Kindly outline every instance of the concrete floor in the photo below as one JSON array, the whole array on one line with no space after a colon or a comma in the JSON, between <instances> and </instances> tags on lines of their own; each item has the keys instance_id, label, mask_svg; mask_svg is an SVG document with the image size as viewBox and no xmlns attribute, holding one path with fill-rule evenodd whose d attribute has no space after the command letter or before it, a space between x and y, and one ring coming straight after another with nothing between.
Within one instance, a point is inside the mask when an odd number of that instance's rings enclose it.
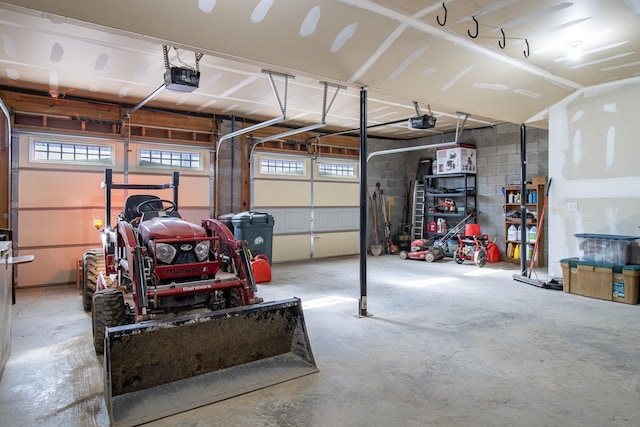
<instances>
[{"instance_id":1,"label":"concrete floor","mask_svg":"<svg viewBox=\"0 0 640 427\"><path fill-rule=\"evenodd\" d=\"M588 298L535 287L511 280L518 266L500 263L479 268L469 262L459 266L449 258L434 264L385 256L368 258L368 310L373 316L357 319L359 290L358 257L275 265L272 283L261 285L259 295L268 301L296 296L302 299L309 338L321 372L147 424L153 426L624 426L640 426L640 307ZM0 384L0 426L107 426L109 422L103 399L101 364L92 350L90 316L82 311L80 297L74 286L17 290L17 304L13 306L13 348Z\"/></svg>"}]
</instances>

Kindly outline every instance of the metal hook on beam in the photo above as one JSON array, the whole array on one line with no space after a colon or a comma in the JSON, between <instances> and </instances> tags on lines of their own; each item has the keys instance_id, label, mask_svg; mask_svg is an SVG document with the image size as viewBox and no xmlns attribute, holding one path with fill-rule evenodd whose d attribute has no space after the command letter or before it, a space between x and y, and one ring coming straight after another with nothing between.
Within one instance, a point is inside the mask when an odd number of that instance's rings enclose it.
<instances>
[{"instance_id":1,"label":"metal hook on beam","mask_svg":"<svg viewBox=\"0 0 640 427\"><path fill-rule=\"evenodd\" d=\"M506 37L504 32L502 28L499 30L501 30L502 36L502 40L499 40L498 43L500 48L503 49L506 47Z\"/></svg>"},{"instance_id":2,"label":"metal hook on beam","mask_svg":"<svg viewBox=\"0 0 640 427\"><path fill-rule=\"evenodd\" d=\"M479 33L479 24L475 16L472 16L472 18L475 23L476 28L475 31L475 35L472 35L470 31L469 29L468 31L468 35L473 39L477 38Z\"/></svg>"},{"instance_id":3,"label":"metal hook on beam","mask_svg":"<svg viewBox=\"0 0 640 427\"><path fill-rule=\"evenodd\" d=\"M529 58L530 52L530 47L527 39L525 39L526 46L526 50L524 52L524 56L525 58Z\"/></svg>"},{"instance_id":4,"label":"metal hook on beam","mask_svg":"<svg viewBox=\"0 0 640 427\"><path fill-rule=\"evenodd\" d=\"M446 24L447 16L448 12L444 1L442 4L444 11L445 12L443 22L440 22L440 17L441 16L437 15L437 21L440 26L444 26Z\"/></svg>"}]
</instances>

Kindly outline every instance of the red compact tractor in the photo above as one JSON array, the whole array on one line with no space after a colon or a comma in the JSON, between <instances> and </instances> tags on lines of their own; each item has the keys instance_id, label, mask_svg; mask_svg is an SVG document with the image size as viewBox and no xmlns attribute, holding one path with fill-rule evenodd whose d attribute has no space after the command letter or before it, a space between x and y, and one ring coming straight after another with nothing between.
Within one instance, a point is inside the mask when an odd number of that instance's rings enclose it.
<instances>
[{"instance_id":1,"label":"red compact tractor","mask_svg":"<svg viewBox=\"0 0 640 427\"><path fill-rule=\"evenodd\" d=\"M204 219L199 225L185 221L178 212L178 172L172 173L172 183L154 185L113 183L111 169L106 169L103 185L106 189L106 222L100 229L103 248L86 251L83 258L83 307L92 314L93 340L96 353L104 353L105 397L112 423L116 425L136 425L194 407L193 402L210 403L254 390L246 384L260 388L317 371L306 332L300 300L296 298L267 303L255 296L256 287L245 242L236 240L226 225L216 219ZM116 189L129 190L173 190L173 200L166 200L152 194L133 194L128 196L114 226L110 224L111 208L111 192ZM199 398L177 406L185 388ZM155 402L151 411L148 402Z\"/></svg>"},{"instance_id":2,"label":"red compact tractor","mask_svg":"<svg viewBox=\"0 0 640 427\"><path fill-rule=\"evenodd\" d=\"M102 257L96 249L85 253L83 297L84 309L92 311L94 343L97 354L103 353L105 328L152 319L158 315L203 307L212 310L255 304L263 300L254 296L256 291L245 243L238 241L224 224L214 219L204 220L200 226L183 220L178 212L178 173L173 173L171 183L158 185L116 184L112 182L112 171L108 168L105 173L106 203L106 225L100 230L103 243ZM173 200L162 199L155 195L137 194L128 196L114 228L110 225L111 193L112 189L139 189L150 190L173 189ZM103 276L99 276L101 266L104 265Z\"/></svg>"}]
</instances>

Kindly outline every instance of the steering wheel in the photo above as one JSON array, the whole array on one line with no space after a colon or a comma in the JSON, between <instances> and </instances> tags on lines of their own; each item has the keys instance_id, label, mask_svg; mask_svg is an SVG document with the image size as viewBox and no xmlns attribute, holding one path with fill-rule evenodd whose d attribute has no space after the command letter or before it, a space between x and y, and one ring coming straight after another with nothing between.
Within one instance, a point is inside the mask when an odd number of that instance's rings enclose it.
<instances>
[{"instance_id":1,"label":"steering wheel","mask_svg":"<svg viewBox=\"0 0 640 427\"><path fill-rule=\"evenodd\" d=\"M162 210L169 212L174 212L176 209L176 205L173 201L169 200L161 199L151 199L144 201L137 205L136 210L141 217L144 212L148 212L157 211L156 207L151 206L152 203L156 203L160 202L162 206Z\"/></svg>"}]
</instances>

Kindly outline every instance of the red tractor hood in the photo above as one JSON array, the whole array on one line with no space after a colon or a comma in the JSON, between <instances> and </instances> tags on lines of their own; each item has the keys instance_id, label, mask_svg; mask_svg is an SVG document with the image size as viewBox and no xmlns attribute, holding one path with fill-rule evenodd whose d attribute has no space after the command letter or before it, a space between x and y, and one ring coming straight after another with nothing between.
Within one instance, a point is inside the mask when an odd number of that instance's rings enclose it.
<instances>
[{"instance_id":1,"label":"red tractor hood","mask_svg":"<svg viewBox=\"0 0 640 427\"><path fill-rule=\"evenodd\" d=\"M142 238L145 242L151 239L168 239L177 238L184 239L203 238L207 236L203 227L186 221L180 218L168 217L159 217L147 220L141 223L138 228Z\"/></svg>"}]
</instances>

